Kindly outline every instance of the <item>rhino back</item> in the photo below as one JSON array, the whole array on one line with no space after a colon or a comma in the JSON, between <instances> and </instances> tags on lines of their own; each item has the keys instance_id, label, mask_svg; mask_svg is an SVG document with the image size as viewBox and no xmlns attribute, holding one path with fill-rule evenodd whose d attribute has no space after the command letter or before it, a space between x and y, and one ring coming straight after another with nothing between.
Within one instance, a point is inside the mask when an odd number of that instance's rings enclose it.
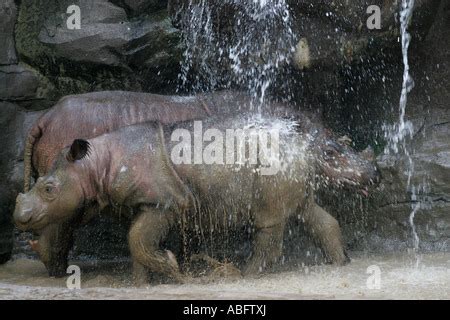
<instances>
[{"instance_id":1,"label":"rhino back","mask_svg":"<svg viewBox=\"0 0 450 320\"><path fill-rule=\"evenodd\" d=\"M204 132L208 129L217 129L224 134L224 152L223 164L193 164L193 157L191 163L174 164L175 169L192 192L211 221L219 221L229 224L241 224L252 219L251 215L261 207L270 207L272 202L283 201L288 209L284 212L277 212L273 214L293 215L293 210L306 202L312 187L314 164L310 154L309 143L308 139L291 128L280 128L278 158L279 162L279 169L272 175L261 175L261 163L227 164L224 153L231 153L237 154L237 144L234 145L234 149L228 150L226 146L226 129L240 129L256 124L254 118L232 117L228 119L213 118L202 122ZM169 155L179 142L172 140L171 134L174 128L165 133L165 138ZM276 124L274 118L270 118L261 125L271 129L281 124ZM193 123L187 123L182 125L177 125L175 129L185 129L194 133ZM194 150L194 139L192 134L191 145L191 150Z\"/></svg>"},{"instance_id":2,"label":"rhino back","mask_svg":"<svg viewBox=\"0 0 450 320\"><path fill-rule=\"evenodd\" d=\"M207 117L207 113L199 104L194 97L182 97L166 96L144 93L113 91L105 91L64 97L51 109L46 113L45 118L41 125L41 136L34 146L33 163L40 176L47 173L60 150L71 143L75 139L80 138L87 139L98 136L104 133L113 131L124 126L151 121L160 121L164 123L169 123Z\"/></svg>"}]
</instances>

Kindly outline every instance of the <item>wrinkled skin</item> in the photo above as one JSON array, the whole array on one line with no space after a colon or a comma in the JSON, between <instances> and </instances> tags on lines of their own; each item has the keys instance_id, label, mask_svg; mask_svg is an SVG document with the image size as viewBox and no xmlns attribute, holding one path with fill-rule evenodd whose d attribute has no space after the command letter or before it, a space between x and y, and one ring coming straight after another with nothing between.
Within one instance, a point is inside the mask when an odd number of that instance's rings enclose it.
<instances>
[{"instance_id":1,"label":"wrinkled skin","mask_svg":"<svg viewBox=\"0 0 450 320\"><path fill-rule=\"evenodd\" d=\"M14 217L17 226L22 229L42 230L52 224L64 224L82 220L87 207L123 206L135 209L134 222L129 233L129 244L133 260L135 280L139 283L146 283L148 271L162 274L177 282L183 279L176 259L170 250L160 250L159 245L173 225L181 224L183 233L191 229L196 218L202 217L201 229L208 233L209 223L222 220L224 212L233 213L231 226L238 228L251 222L255 230L253 236L253 253L244 269L245 274L257 273L280 258L284 227L289 216L299 215L319 241L330 260L338 264L344 264L347 260L343 247L339 225L335 219L314 203L313 182L317 164L313 140L296 133L284 137L281 146L281 159L287 163L287 170L272 176L260 176L251 165L235 170L232 165L173 165L166 149L171 150L173 143L161 133L162 129L154 125L148 124L129 127L89 140L90 148L80 155L67 156L76 152L75 143L69 149L64 149L49 174L39 179L34 187L26 194L18 196ZM359 163L349 160L346 165L353 168L353 174L349 177L355 185L366 185L377 176L375 169L366 175L361 173ZM231 118L225 121L221 119L213 119L207 124L211 127L223 129L244 127L241 118ZM299 156L288 157L293 152ZM189 128L192 123L182 124ZM305 150L301 145L309 145Z\"/></svg>"},{"instance_id":2,"label":"wrinkled skin","mask_svg":"<svg viewBox=\"0 0 450 320\"><path fill-rule=\"evenodd\" d=\"M109 92L98 92L64 97L51 109L39 119L29 133L25 153L25 191L29 190L30 174L34 171L37 177L42 177L49 172L60 150L77 138L89 139L125 126L150 121L159 121L164 124L168 124L197 119L204 119L212 115L226 116L251 113L253 108L249 96L240 92L223 92L187 97L165 96L143 93L113 91ZM318 160L322 156L320 148L335 141L335 155L341 161L333 162L322 162L328 164L328 170L321 171L328 179L338 185L348 183L349 179L340 181L339 177L346 177L340 165L348 157L358 157L350 148L338 143L331 133L323 129L317 121L312 121L313 117L303 112L293 110L285 105L278 103L269 103L263 113L279 117L297 119L300 125L298 128L299 132L316 134L316 144L318 152ZM66 274L68 246L72 243L72 230L77 227L75 223L65 225L53 224L48 226L44 229L35 229L40 236L39 252L42 261L46 266L51 276L62 276ZM359 164L367 166L365 171L371 172L373 165L367 162ZM85 214L84 221L88 221L89 214Z\"/></svg>"},{"instance_id":3,"label":"wrinkled skin","mask_svg":"<svg viewBox=\"0 0 450 320\"><path fill-rule=\"evenodd\" d=\"M360 153L354 152L352 148L348 145L349 141L342 141L333 135L329 130L325 129L315 140L314 147L314 153L316 161L316 174L319 181L319 185L350 189L355 189L365 196L368 196L368 190L367 186L377 184L380 179L378 171L374 163L375 156L373 151L370 146ZM361 175L360 180L367 181L367 185L362 187L354 175Z\"/></svg>"}]
</instances>

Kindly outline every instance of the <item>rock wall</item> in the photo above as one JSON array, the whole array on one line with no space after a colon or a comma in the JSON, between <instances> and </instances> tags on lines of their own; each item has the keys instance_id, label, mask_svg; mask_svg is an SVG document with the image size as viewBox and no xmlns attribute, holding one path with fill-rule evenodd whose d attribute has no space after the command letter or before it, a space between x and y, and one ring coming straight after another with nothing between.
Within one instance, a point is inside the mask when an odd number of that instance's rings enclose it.
<instances>
[{"instance_id":1,"label":"rock wall","mask_svg":"<svg viewBox=\"0 0 450 320\"><path fill-rule=\"evenodd\" d=\"M416 199L411 191L407 192L407 173L408 161L402 156L380 156L378 162L383 174L383 182L379 189L379 195L372 200L372 209L370 213L370 226L373 230L366 243L374 247L388 241L402 247L412 245L412 228L409 222L409 217L414 207L420 202L420 207L415 214L414 223L419 240L419 249L424 250L450 250L450 36L450 3L442 1L435 22L424 42L418 46L414 46L411 51L411 71L415 82L415 86L408 98L407 117L414 123L414 135L408 142L414 167L411 185L415 187Z\"/></svg>"},{"instance_id":2,"label":"rock wall","mask_svg":"<svg viewBox=\"0 0 450 320\"><path fill-rule=\"evenodd\" d=\"M13 227L11 221L11 214L14 203L14 198L21 189L20 184L21 169L19 164L22 158L23 142L23 135L26 127L36 114L32 113L27 114L24 106L31 100L36 99L39 85L38 75L34 70L19 62L14 43L14 29L17 17L17 7L13 0L4 0L0 5L0 22L2 30L0 37L2 44L0 48L0 138L2 145L0 152L0 264L9 259L12 248Z\"/></svg>"}]
</instances>

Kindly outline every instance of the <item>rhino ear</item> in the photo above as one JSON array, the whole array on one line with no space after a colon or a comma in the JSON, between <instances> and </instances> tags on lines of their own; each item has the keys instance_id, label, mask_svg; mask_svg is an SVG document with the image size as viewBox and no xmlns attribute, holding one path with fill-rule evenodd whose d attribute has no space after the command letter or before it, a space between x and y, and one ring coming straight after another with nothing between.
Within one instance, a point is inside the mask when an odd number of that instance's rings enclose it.
<instances>
[{"instance_id":1,"label":"rhino ear","mask_svg":"<svg viewBox=\"0 0 450 320\"><path fill-rule=\"evenodd\" d=\"M80 139L75 139L77 140L74 140L66 156L66 157L69 162L73 162L77 160L80 160L89 155L90 151L90 145L88 141Z\"/></svg>"}]
</instances>

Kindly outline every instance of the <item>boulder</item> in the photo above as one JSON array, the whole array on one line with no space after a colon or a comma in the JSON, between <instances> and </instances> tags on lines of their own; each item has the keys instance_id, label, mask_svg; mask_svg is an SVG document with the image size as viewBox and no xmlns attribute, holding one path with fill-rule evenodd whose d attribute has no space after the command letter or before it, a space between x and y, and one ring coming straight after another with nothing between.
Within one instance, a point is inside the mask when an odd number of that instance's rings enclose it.
<instances>
[{"instance_id":1,"label":"boulder","mask_svg":"<svg viewBox=\"0 0 450 320\"><path fill-rule=\"evenodd\" d=\"M81 22L80 29L67 29L67 20L72 13L66 13L67 9L74 2L67 0L59 1L25 0L20 3L16 33L17 50L21 58L47 78L51 80L58 93L57 98L69 94L105 90L116 90L173 92L175 89L180 57L179 34L177 29L173 28L168 17L166 8L157 1L144 2L134 1L79 1ZM141 9L145 10L135 14L129 12Z\"/></svg>"},{"instance_id":2,"label":"boulder","mask_svg":"<svg viewBox=\"0 0 450 320\"><path fill-rule=\"evenodd\" d=\"M376 196L372 200L372 205L368 216L371 241L367 241L367 245L373 248L377 246L384 247L389 240L391 249L414 246L414 232L416 232L419 240L419 248L426 251L445 250L450 249L450 198L450 124L450 109L439 110L434 108L423 113L424 120L421 127L417 128L414 137L409 143L408 149L413 151L411 157L414 167L409 188L408 185L408 172L410 168L408 159L402 155L383 155L379 157L378 162L383 177L383 181Z\"/></svg>"},{"instance_id":3,"label":"boulder","mask_svg":"<svg viewBox=\"0 0 450 320\"><path fill-rule=\"evenodd\" d=\"M22 65L10 65L6 66L0 66L0 99L5 100L27 100L35 98L36 96L38 85L38 78L36 74L33 70Z\"/></svg>"},{"instance_id":4,"label":"boulder","mask_svg":"<svg viewBox=\"0 0 450 320\"><path fill-rule=\"evenodd\" d=\"M0 65L14 64L17 63L17 58L15 49L14 36L14 27L15 25L17 12L14 0L3 0L0 4L0 41L1 45L0 50Z\"/></svg>"},{"instance_id":5,"label":"boulder","mask_svg":"<svg viewBox=\"0 0 450 320\"><path fill-rule=\"evenodd\" d=\"M25 136L32 124L43 112L28 112L16 104L4 101L0 103L0 126L2 129L0 132L0 139L2 142L2 147L0 150L0 263L6 262L11 253L12 247L13 225L11 219L17 194L22 191L23 185L23 152Z\"/></svg>"},{"instance_id":6,"label":"boulder","mask_svg":"<svg viewBox=\"0 0 450 320\"><path fill-rule=\"evenodd\" d=\"M368 214L368 237L365 242L365 246L371 248L391 248L414 247L413 226L418 237L420 250L450 250L450 174L450 110L449 106L450 96L450 39L448 35L450 28L450 3L442 1L438 16L422 46L410 50L410 64L415 86L409 95L406 112L407 118L414 126L413 137L406 140L407 149L411 155L413 171L409 188L408 183L409 160L403 153L397 154L389 153L379 155L378 161L383 177L383 181L371 202ZM417 209L412 224L409 219L415 207Z\"/></svg>"},{"instance_id":7,"label":"boulder","mask_svg":"<svg viewBox=\"0 0 450 320\"><path fill-rule=\"evenodd\" d=\"M12 248L13 225L11 219L11 214L14 203L14 188L11 183L11 175L14 170L14 166L17 160L17 150L22 136L17 136L18 128L22 128L23 116L21 110L17 105L7 102L0 102L0 126L2 130L0 134L0 138L2 142L2 147L0 151L0 263L6 262L10 256Z\"/></svg>"},{"instance_id":8,"label":"boulder","mask_svg":"<svg viewBox=\"0 0 450 320\"><path fill-rule=\"evenodd\" d=\"M131 16L136 16L153 12L163 9L167 9L167 0L115 0L110 2L112 2L126 9L128 14Z\"/></svg>"}]
</instances>

